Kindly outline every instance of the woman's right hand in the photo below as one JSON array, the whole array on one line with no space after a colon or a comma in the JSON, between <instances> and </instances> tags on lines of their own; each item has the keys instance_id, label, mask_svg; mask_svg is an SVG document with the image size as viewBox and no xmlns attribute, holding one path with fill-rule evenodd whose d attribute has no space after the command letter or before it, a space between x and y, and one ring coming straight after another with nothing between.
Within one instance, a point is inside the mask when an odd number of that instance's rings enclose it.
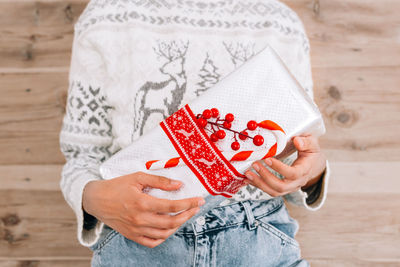
<instances>
[{"instance_id":1,"label":"woman's right hand","mask_svg":"<svg viewBox=\"0 0 400 267\"><path fill-rule=\"evenodd\" d=\"M135 173L108 180L91 181L85 186L82 199L82 205L84 210L120 233L127 238L147 247L154 247L162 243L180 227L185 222L198 212L200 208L205 202L202 197L198 197L176 200L159 199L146 194L143 190L148 187L157 188L167 191L173 191L179 189L182 183L165 177L152 175L141 172ZM176 215L170 215L166 213L181 212Z\"/></svg>"}]
</instances>

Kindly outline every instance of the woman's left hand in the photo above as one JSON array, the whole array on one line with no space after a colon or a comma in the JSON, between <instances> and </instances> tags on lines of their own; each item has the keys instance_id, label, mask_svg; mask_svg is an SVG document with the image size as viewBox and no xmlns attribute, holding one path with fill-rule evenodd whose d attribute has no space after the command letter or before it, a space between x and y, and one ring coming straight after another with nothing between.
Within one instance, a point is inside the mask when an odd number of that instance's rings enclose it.
<instances>
[{"instance_id":1,"label":"woman's left hand","mask_svg":"<svg viewBox=\"0 0 400 267\"><path fill-rule=\"evenodd\" d=\"M249 183L269 194L270 196L275 197L287 194L296 191L301 188L304 189L318 181L326 167L326 157L321 150L317 138L311 134L307 136L296 136L293 141L298 153L298 157L291 166L288 165L275 158L267 158L264 161L268 166L282 175L284 179L278 178L259 162L254 162L252 166L257 171L258 175L248 169L245 173Z\"/></svg>"}]
</instances>

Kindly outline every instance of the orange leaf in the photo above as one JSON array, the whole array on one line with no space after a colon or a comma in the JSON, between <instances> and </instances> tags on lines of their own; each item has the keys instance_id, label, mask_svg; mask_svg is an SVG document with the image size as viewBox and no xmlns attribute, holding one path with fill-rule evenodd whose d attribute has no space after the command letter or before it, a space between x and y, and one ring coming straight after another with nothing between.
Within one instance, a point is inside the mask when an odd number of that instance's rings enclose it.
<instances>
[{"instance_id":1,"label":"orange leaf","mask_svg":"<svg viewBox=\"0 0 400 267\"><path fill-rule=\"evenodd\" d=\"M259 127L270 130L278 130L283 132L284 133L285 133L283 129L277 124L274 122L270 120L265 120L259 123L258 124Z\"/></svg>"},{"instance_id":2,"label":"orange leaf","mask_svg":"<svg viewBox=\"0 0 400 267\"><path fill-rule=\"evenodd\" d=\"M240 152L234 155L230 160L231 161L243 161L247 159L253 152L254 151L243 151L241 152Z\"/></svg>"}]
</instances>

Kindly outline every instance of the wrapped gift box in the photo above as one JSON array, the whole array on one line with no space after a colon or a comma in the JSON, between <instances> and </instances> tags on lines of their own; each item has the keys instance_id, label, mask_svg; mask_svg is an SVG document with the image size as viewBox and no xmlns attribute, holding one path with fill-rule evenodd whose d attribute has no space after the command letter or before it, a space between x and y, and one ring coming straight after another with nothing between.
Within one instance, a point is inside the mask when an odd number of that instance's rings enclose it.
<instances>
[{"instance_id":1,"label":"wrapped gift box","mask_svg":"<svg viewBox=\"0 0 400 267\"><path fill-rule=\"evenodd\" d=\"M321 135L326 132L322 117L316 105L296 80L276 53L269 45L256 54L191 103L184 103L183 107L127 147L119 151L100 166L101 175L105 180L139 171L180 180L185 184L177 192L169 192L151 188L147 193L160 198L179 199L196 196L202 196L211 201L207 201L209 205L235 194L243 184L243 174L255 160L272 156L282 159L295 151L291 138L296 135L307 134ZM241 132L246 129L249 121L255 121L256 130L246 130L249 137L243 140L231 130ZM225 137L216 141L210 135L214 130L224 130ZM231 113L234 117L228 128L223 126L225 115ZM220 118L209 117L208 110L216 107ZM262 144L253 142L255 135L261 136L263 140ZM237 142L241 147L237 150L232 149L232 142Z\"/></svg>"}]
</instances>

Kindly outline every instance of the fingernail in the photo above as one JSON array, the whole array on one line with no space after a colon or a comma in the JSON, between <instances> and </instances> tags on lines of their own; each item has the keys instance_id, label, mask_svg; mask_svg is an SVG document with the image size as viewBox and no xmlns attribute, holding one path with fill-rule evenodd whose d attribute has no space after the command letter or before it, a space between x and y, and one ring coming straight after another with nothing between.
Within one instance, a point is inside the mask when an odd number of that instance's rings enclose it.
<instances>
[{"instance_id":1,"label":"fingernail","mask_svg":"<svg viewBox=\"0 0 400 267\"><path fill-rule=\"evenodd\" d=\"M247 171L245 174L245 175L249 180L253 180L253 177L251 175L251 171Z\"/></svg>"},{"instance_id":2,"label":"fingernail","mask_svg":"<svg viewBox=\"0 0 400 267\"><path fill-rule=\"evenodd\" d=\"M301 139L303 138L298 138L298 143L299 147L302 147L304 143L305 142Z\"/></svg>"},{"instance_id":3,"label":"fingernail","mask_svg":"<svg viewBox=\"0 0 400 267\"><path fill-rule=\"evenodd\" d=\"M270 166L272 165L272 160L268 158L264 160L267 165Z\"/></svg>"},{"instance_id":4,"label":"fingernail","mask_svg":"<svg viewBox=\"0 0 400 267\"><path fill-rule=\"evenodd\" d=\"M178 186L176 185L180 185L183 184L179 181L172 180L171 183L171 185Z\"/></svg>"},{"instance_id":5,"label":"fingernail","mask_svg":"<svg viewBox=\"0 0 400 267\"><path fill-rule=\"evenodd\" d=\"M205 204L205 200L203 199L202 199L198 201L198 206L201 206Z\"/></svg>"},{"instance_id":6,"label":"fingernail","mask_svg":"<svg viewBox=\"0 0 400 267\"><path fill-rule=\"evenodd\" d=\"M257 171L261 170L260 169L260 168L257 163L256 163L251 166Z\"/></svg>"}]
</instances>

